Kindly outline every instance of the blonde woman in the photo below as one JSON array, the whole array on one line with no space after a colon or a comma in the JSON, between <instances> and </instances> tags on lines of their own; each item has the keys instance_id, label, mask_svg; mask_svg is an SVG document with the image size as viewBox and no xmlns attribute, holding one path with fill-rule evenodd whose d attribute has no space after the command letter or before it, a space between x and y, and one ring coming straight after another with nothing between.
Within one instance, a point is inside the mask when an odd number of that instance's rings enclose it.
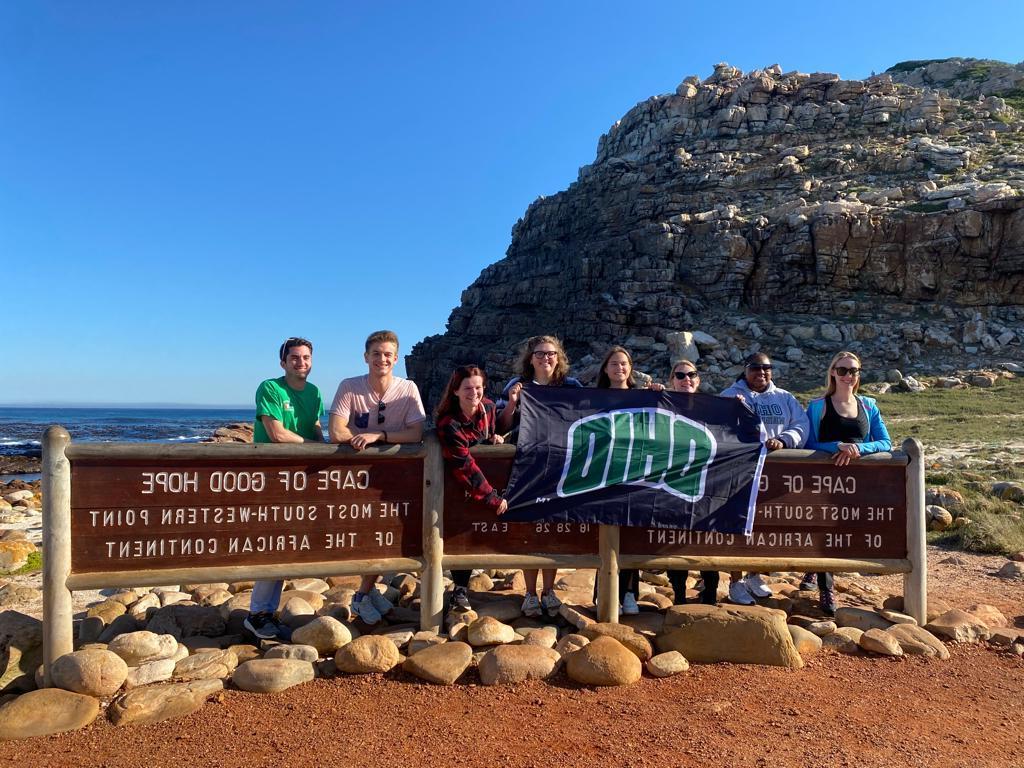
<instances>
[{"instance_id":1,"label":"blonde woman","mask_svg":"<svg viewBox=\"0 0 1024 768\"><path fill-rule=\"evenodd\" d=\"M858 395L862 367L860 358L852 352L840 351L833 356L827 372L827 389L824 396L809 403L807 412L810 430L807 448L833 453L836 466L845 466L861 456L891 450L891 440L874 399ZM821 609L827 616L834 616L836 607L832 573L816 573ZM814 588L814 574L807 573L800 584L801 589L810 590Z\"/></svg>"}]
</instances>

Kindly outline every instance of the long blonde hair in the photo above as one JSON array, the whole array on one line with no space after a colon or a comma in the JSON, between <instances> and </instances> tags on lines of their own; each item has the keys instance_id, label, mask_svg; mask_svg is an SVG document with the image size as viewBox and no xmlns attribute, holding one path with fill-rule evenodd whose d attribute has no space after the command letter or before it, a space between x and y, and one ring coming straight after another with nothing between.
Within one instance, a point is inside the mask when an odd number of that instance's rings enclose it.
<instances>
[{"instance_id":1,"label":"long blonde hair","mask_svg":"<svg viewBox=\"0 0 1024 768\"><path fill-rule=\"evenodd\" d=\"M855 353L848 351L840 351L834 355L829 364L826 374L827 382L827 389L824 397L829 397L835 393L836 389L836 380L833 374L833 369L835 365L840 359L847 358L851 358L856 361L858 368L862 367L861 359ZM856 395L859 389L861 374L854 379L853 394Z\"/></svg>"}]
</instances>

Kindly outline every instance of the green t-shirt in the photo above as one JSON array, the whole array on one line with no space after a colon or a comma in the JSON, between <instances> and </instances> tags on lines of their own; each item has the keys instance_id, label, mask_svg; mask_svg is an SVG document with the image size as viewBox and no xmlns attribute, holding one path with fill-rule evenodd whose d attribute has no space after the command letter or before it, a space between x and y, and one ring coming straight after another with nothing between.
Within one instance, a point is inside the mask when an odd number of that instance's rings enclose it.
<instances>
[{"instance_id":1,"label":"green t-shirt","mask_svg":"<svg viewBox=\"0 0 1024 768\"><path fill-rule=\"evenodd\" d=\"M283 427L307 439L322 441L322 432L316 425L325 408L319 389L308 381L302 391L293 390L287 385L285 377L262 381L256 393L256 417L254 427L254 443L271 443L261 417L268 416L281 422Z\"/></svg>"}]
</instances>

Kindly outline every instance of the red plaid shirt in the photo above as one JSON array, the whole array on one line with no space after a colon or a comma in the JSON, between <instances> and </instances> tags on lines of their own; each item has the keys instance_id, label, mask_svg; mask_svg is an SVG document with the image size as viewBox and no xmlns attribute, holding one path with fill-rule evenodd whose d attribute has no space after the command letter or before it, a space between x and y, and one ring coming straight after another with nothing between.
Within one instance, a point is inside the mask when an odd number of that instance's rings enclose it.
<instances>
[{"instance_id":1,"label":"red plaid shirt","mask_svg":"<svg viewBox=\"0 0 1024 768\"><path fill-rule=\"evenodd\" d=\"M463 415L445 414L438 419L436 428L446 466L458 484L465 488L472 498L482 502L492 509L497 509L501 502L501 498L488 481L475 461L469 450L472 446L489 442L495 433L496 415L495 403L484 398L481 408L468 420L463 420Z\"/></svg>"}]
</instances>

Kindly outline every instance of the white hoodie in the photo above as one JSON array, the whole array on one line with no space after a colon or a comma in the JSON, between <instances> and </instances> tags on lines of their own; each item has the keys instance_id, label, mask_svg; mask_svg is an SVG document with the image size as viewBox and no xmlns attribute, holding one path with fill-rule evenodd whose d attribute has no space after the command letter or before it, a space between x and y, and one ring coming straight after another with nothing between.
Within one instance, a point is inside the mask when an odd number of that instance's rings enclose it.
<instances>
[{"instance_id":1,"label":"white hoodie","mask_svg":"<svg viewBox=\"0 0 1024 768\"><path fill-rule=\"evenodd\" d=\"M761 419L767 432L767 439L775 438L779 440L788 448L802 448L806 442L810 426L806 413L792 394L770 382L764 393L751 390L745 379L739 379L720 394L724 397L743 396L747 403Z\"/></svg>"}]
</instances>

